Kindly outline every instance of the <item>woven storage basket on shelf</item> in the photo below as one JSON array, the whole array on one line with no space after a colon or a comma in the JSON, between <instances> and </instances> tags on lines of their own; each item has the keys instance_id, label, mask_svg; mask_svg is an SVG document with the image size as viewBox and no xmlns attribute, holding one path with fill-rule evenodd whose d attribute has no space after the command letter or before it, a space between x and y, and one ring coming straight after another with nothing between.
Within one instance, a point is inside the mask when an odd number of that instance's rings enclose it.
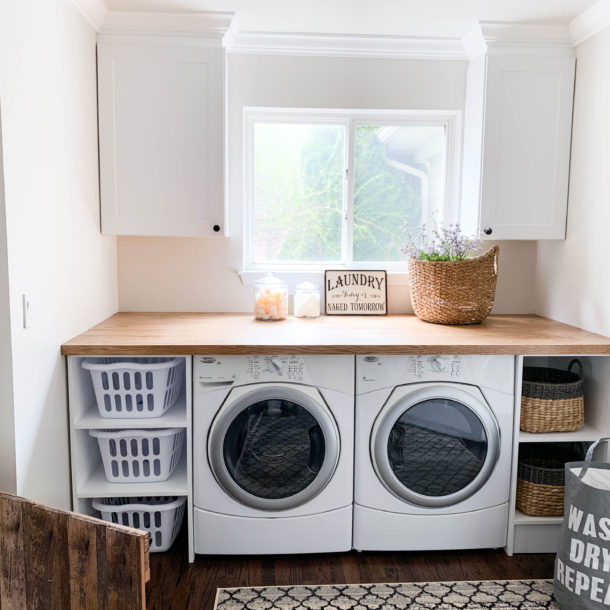
<instances>
[{"instance_id":1,"label":"woven storage basket on shelf","mask_svg":"<svg viewBox=\"0 0 610 610\"><path fill-rule=\"evenodd\" d=\"M444 324L474 324L482 322L489 314L494 303L497 276L499 247L495 246L479 257L457 261L428 261L409 258L409 277L412 306L417 317L428 322Z\"/></svg>"},{"instance_id":2,"label":"woven storage basket on shelf","mask_svg":"<svg viewBox=\"0 0 610 610\"><path fill-rule=\"evenodd\" d=\"M550 445L524 445L520 450L518 462L518 472L516 498L516 507L525 514L533 516L562 516L564 507L565 463L578 460L583 456L575 452Z\"/></svg>"},{"instance_id":3,"label":"woven storage basket on shelf","mask_svg":"<svg viewBox=\"0 0 610 610\"><path fill-rule=\"evenodd\" d=\"M572 360L567 370L542 367L523 367L520 429L525 432L536 433L542 433L579 430L584 424L584 406L582 372L582 367L580 361ZM579 373L572 372L572 368L576 363L579 368Z\"/></svg>"}]
</instances>

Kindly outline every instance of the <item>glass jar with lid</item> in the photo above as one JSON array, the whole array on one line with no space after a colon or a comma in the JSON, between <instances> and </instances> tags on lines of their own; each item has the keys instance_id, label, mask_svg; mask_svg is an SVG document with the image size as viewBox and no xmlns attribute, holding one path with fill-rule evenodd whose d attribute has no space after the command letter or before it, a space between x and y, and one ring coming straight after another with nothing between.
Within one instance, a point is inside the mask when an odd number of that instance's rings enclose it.
<instances>
[{"instance_id":1,"label":"glass jar with lid","mask_svg":"<svg viewBox=\"0 0 610 610\"><path fill-rule=\"evenodd\" d=\"M295 317L307 317L312 318L319 317L320 313L320 289L306 278L301 283L297 285L294 297L294 313Z\"/></svg>"},{"instance_id":2,"label":"glass jar with lid","mask_svg":"<svg viewBox=\"0 0 610 610\"><path fill-rule=\"evenodd\" d=\"M256 319L263 320L282 320L287 317L288 309L288 288L287 284L276 277L272 272L261 279L254 282L255 290L255 298L254 311Z\"/></svg>"}]
</instances>

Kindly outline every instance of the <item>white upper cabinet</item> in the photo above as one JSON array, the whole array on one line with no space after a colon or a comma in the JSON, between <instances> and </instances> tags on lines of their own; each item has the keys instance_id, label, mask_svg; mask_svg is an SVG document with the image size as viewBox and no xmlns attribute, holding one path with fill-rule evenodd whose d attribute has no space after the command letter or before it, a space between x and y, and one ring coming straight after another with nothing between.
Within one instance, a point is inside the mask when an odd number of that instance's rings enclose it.
<instances>
[{"instance_id":1,"label":"white upper cabinet","mask_svg":"<svg viewBox=\"0 0 610 610\"><path fill-rule=\"evenodd\" d=\"M115 235L200 236L227 235L224 188L224 52L221 35L202 35L196 31L181 36L174 31L154 34L134 30L134 23L105 28L98 38L98 85L101 201L102 232Z\"/></svg>"},{"instance_id":2,"label":"white upper cabinet","mask_svg":"<svg viewBox=\"0 0 610 610\"><path fill-rule=\"evenodd\" d=\"M521 41L486 46L486 52L472 61L468 68L465 119L462 197L462 225L470 231L480 230L485 239L561 239L565 238L575 60L569 46L538 41L538 45L526 45Z\"/></svg>"}]
</instances>

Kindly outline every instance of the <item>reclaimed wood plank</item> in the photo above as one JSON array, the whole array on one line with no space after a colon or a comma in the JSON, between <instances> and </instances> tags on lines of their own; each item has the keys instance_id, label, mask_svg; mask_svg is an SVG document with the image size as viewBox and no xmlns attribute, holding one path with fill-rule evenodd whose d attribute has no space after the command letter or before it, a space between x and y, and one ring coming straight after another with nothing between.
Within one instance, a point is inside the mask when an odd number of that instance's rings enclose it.
<instances>
[{"instance_id":1,"label":"reclaimed wood plank","mask_svg":"<svg viewBox=\"0 0 610 610\"><path fill-rule=\"evenodd\" d=\"M70 585L68 557L68 544L67 533L68 513L31 502L24 504L24 546L26 565L26 595L28 608L70 608Z\"/></svg>"},{"instance_id":2,"label":"reclaimed wood plank","mask_svg":"<svg viewBox=\"0 0 610 610\"><path fill-rule=\"evenodd\" d=\"M106 531L106 549L108 582L106 603L107 607L119 610L135 610L139 608L144 609L146 605L145 598L145 579L143 571L136 564L135 559L142 557L144 546L143 540L133 537L126 536L121 532L109 527Z\"/></svg>"},{"instance_id":3,"label":"reclaimed wood plank","mask_svg":"<svg viewBox=\"0 0 610 610\"><path fill-rule=\"evenodd\" d=\"M145 608L145 583L150 577L148 558L148 532L106 522L95 518L59 510L15 496L0 492L0 610L83 608L87 610L132 609Z\"/></svg>"},{"instance_id":4,"label":"reclaimed wood plank","mask_svg":"<svg viewBox=\"0 0 610 610\"><path fill-rule=\"evenodd\" d=\"M68 520L67 529L70 582L70 607L74 610L84 609L89 610L98 610L98 563L97 532L104 527L75 515Z\"/></svg>"},{"instance_id":5,"label":"reclaimed wood plank","mask_svg":"<svg viewBox=\"0 0 610 610\"><path fill-rule=\"evenodd\" d=\"M98 610L110 610L110 607L108 603L109 575L108 557L106 551L106 528L98 528L96 534L97 562L97 577L99 583L104 583L104 586L98 588Z\"/></svg>"},{"instance_id":6,"label":"reclaimed wood plank","mask_svg":"<svg viewBox=\"0 0 610 610\"><path fill-rule=\"evenodd\" d=\"M26 604L25 575L25 561L22 510L24 502L0 494L0 610L11 610L17 608L24 608Z\"/></svg>"}]
</instances>

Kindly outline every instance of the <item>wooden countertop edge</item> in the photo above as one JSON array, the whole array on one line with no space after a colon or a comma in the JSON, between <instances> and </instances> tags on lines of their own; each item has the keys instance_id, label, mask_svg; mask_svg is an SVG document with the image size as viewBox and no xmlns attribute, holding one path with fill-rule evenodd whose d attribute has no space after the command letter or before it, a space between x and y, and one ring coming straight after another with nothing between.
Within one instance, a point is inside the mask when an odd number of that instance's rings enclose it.
<instances>
[{"instance_id":1,"label":"wooden countertop edge","mask_svg":"<svg viewBox=\"0 0 610 610\"><path fill-rule=\"evenodd\" d=\"M61 346L61 354L69 356L139 355L256 354L469 354L544 355L610 355L610 338L532 314L492 315L482 325L464 326L444 326L422 322L412 315L393 315L376 318L369 316L326 316L310 321L290 317L287 321L273 324L255 321L250 314L119 312ZM211 335L209 342L202 341L202 333Z\"/></svg>"},{"instance_id":2,"label":"wooden countertop edge","mask_svg":"<svg viewBox=\"0 0 610 610\"><path fill-rule=\"evenodd\" d=\"M610 355L610 346L596 345L505 345L440 345L436 344L418 345L368 345L364 346L332 345L238 345L234 346L220 345L115 345L111 346L89 345L63 345L60 354L67 356L137 356L150 355L185 356L209 354L214 355L262 355L273 354L318 355L333 354L352 355L375 354L398 355L438 354L479 355Z\"/></svg>"}]
</instances>

